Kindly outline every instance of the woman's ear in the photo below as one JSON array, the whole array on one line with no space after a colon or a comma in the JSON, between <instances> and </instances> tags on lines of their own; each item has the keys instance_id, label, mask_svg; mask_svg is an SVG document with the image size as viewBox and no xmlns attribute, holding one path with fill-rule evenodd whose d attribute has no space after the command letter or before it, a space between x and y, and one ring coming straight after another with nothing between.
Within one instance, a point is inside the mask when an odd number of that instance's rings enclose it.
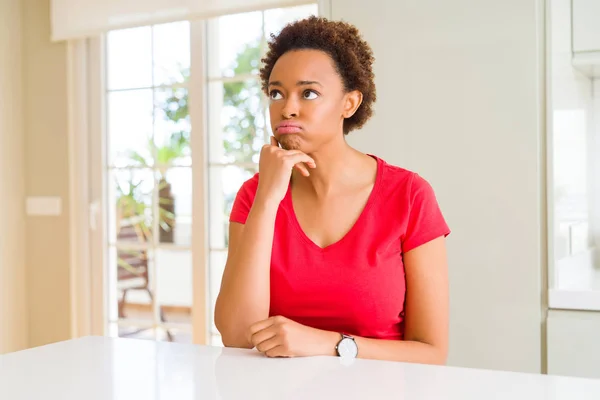
<instances>
[{"instance_id":1,"label":"woman's ear","mask_svg":"<svg viewBox=\"0 0 600 400\"><path fill-rule=\"evenodd\" d=\"M350 92L345 95L345 101L343 113L344 118L348 118L352 117L361 104L362 102L363 96L361 92L356 90Z\"/></svg>"}]
</instances>

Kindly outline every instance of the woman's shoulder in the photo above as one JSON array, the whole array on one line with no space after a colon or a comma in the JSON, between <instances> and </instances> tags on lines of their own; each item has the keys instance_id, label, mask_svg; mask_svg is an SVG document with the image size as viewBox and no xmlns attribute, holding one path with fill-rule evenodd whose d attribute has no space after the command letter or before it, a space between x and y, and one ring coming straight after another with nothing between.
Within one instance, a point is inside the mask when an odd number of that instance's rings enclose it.
<instances>
[{"instance_id":1,"label":"woman's shoulder","mask_svg":"<svg viewBox=\"0 0 600 400\"><path fill-rule=\"evenodd\" d=\"M383 171L384 174L391 175L396 179L401 178L405 178L410 179L416 172L391 163L383 159L376 156L372 156L377 160L379 165Z\"/></svg>"},{"instance_id":2,"label":"woman's shoulder","mask_svg":"<svg viewBox=\"0 0 600 400\"><path fill-rule=\"evenodd\" d=\"M384 202L389 202L407 205L418 203L422 200L426 199L428 200L436 198L435 192L429 181L418 172L413 170L398 166L376 157L380 168L379 179L380 197L385 199Z\"/></svg>"},{"instance_id":3,"label":"woman's shoulder","mask_svg":"<svg viewBox=\"0 0 600 400\"><path fill-rule=\"evenodd\" d=\"M428 185L427 180L422 177L418 172L396 165L376 156L372 156L377 160L380 171L379 175L382 182L382 186L391 190L411 191L415 187L419 187Z\"/></svg>"},{"instance_id":4,"label":"woman's shoulder","mask_svg":"<svg viewBox=\"0 0 600 400\"><path fill-rule=\"evenodd\" d=\"M259 177L259 173L257 171L253 176L245 180L242 184L239 191L241 192L245 192L247 194L255 194L256 191L258 186Z\"/></svg>"},{"instance_id":5,"label":"woman's shoulder","mask_svg":"<svg viewBox=\"0 0 600 400\"><path fill-rule=\"evenodd\" d=\"M232 222L236 222L244 224L254 201L258 185L258 172L255 175L243 182L234 198L229 220Z\"/></svg>"},{"instance_id":6,"label":"woman's shoulder","mask_svg":"<svg viewBox=\"0 0 600 400\"><path fill-rule=\"evenodd\" d=\"M439 236L447 236L450 231L442 213L434 189L427 179L421 176L418 172L390 164L382 160L382 182L380 186L382 191L379 197L384 204L383 208L389 217L391 209L397 211L391 213L397 216L405 228L403 236L403 251L405 252Z\"/></svg>"}]
</instances>

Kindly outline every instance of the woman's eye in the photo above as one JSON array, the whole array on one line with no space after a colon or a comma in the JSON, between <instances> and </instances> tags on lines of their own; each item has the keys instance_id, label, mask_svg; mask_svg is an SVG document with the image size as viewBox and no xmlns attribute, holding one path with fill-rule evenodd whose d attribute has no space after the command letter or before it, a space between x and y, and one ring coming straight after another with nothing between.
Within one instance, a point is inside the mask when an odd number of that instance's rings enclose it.
<instances>
[{"instance_id":1,"label":"woman's eye","mask_svg":"<svg viewBox=\"0 0 600 400\"><path fill-rule=\"evenodd\" d=\"M278 91L274 90L270 92L270 99L273 100L279 100L281 97L281 93Z\"/></svg>"},{"instance_id":2,"label":"woman's eye","mask_svg":"<svg viewBox=\"0 0 600 400\"><path fill-rule=\"evenodd\" d=\"M305 90L303 94L304 98L310 100L316 99L318 96L318 95L315 91L311 90Z\"/></svg>"}]
</instances>

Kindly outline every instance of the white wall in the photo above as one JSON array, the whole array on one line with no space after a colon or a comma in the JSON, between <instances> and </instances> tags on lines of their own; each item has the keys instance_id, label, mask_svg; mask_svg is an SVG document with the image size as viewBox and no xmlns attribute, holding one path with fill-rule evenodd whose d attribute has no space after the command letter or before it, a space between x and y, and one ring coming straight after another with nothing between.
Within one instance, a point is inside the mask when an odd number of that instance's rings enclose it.
<instances>
[{"instance_id":1,"label":"white wall","mask_svg":"<svg viewBox=\"0 0 600 400\"><path fill-rule=\"evenodd\" d=\"M27 216L26 242L28 329L30 347L71 339L71 292L70 288L69 225L70 212L69 195L67 94L67 42L50 42L50 0L21 0L23 14L23 54L24 108L26 115L23 126L25 134L25 185L26 196L48 196L60 198L62 202L62 213L58 216Z\"/></svg>"},{"instance_id":2,"label":"white wall","mask_svg":"<svg viewBox=\"0 0 600 400\"><path fill-rule=\"evenodd\" d=\"M22 80L22 69L21 8L19 0L5 0L0 3L0 354L27 348L27 315L25 285L25 260L24 243L25 227L24 204L24 148Z\"/></svg>"},{"instance_id":3,"label":"white wall","mask_svg":"<svg viewBox=\"0 0 600 400\"><path fill-rule=\"evenodd\" d=\"M451 345L449 361L451 365L535 372L541 371L542 271L543 242L542 217L543 180L541 165L543 107L542 103L543 48L541 0L457 0L450 2L436 0L400 1L371 0L366 8L364 0L332 0L332 18L355 22L375 51L378 98L375 118L363 131L351 134L350 142L362 150L378 154L389 162L417 171L432 183L453 232L449 239L451 302Z\"/></svg>"}]
</instances>

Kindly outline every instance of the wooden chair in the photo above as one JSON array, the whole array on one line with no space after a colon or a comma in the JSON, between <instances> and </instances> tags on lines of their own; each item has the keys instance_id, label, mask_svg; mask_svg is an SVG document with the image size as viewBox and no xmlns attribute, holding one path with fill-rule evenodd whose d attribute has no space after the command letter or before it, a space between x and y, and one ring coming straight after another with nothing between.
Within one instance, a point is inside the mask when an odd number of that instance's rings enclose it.
<instances>
[{"instance_id":1,"label":"wooden chair","mask_svg":"<svg viewBox=\"0 0 600 400\"><path fill-rule=\"evenodd\" d=\"M118 303L118 315L120 319L126 318L125 311L127 293L130 291L145 291L149 296L151 306L154 306L155 299L150 287L149 279L148 255L146 250L133 250L117 249L117 256L118 261L117 272L117 278L118 284L122 293ZM138 242L139 234L133 225L122 225L119 230L119 241L134 241ZM160 322L166 322L162 306L159 306ZM168 341L173 341L173 337L170 331L165 329ZM146 329L141 329L125 335L130 336L141 332Z\"/></svg>"}]
</instances>

